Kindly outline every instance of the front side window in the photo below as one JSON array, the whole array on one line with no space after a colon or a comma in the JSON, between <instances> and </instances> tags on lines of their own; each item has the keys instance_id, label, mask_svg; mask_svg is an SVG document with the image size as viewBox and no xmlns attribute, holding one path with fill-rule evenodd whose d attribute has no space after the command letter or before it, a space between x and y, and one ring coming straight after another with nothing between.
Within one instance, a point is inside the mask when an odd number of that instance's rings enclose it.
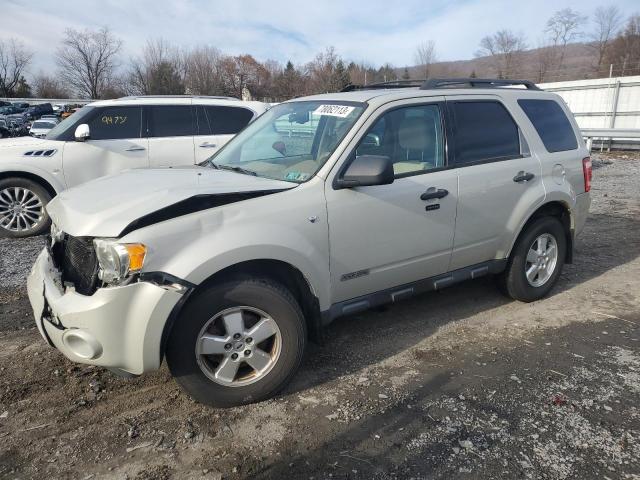
<instances>
[{"instance_id":1,"label":"front side window","mask_svg":"<svg viewBox=\"0 0 640 480\"><path fill-rule=\"evenodd\" d=\"M194 135L195 123L192 112L192 107L188 105L174 105L170 106L153 106L149 107L149 137L167 137L190 136Z\"/></svg>"},{"instance_id":2,"label":"front side window","mask_svg":"<svg viewBox=\"0 0 640 480\"><path fill-rule=\"evenodd\" d=\"M560 105L556 102L552 100L520 99L518 102L536 130L548 152L555 152L573 150L578 148L576 137L572 127L566 115Z\"/></svg>"},{"instance_id":3,"label":"front side window","mask_svg":"<svg viewBox=\"0 0 640 480\"><path fill-rule=\"evenodd\" d=\"M205 106L206 112L213 135L236 134L240 131L250 122L255 113L245 108L224 106Z\"/></svg>"},{"instance_id":4,"label":"front side window","mask_svg":"<svg viewBox=\"0 0 640 480\"><path fill-rule=\"evenodd\" d=\"M216 168L241 169L250 174L298 183L308 180L321 168L365 109L366 104L355 102L302 101L282 103L269 110L248 126L202 165L208 165Z\"/></svg>"},{"instance_id":5,"label":"front side window","mask_svg":"<svg viewBox=\"0 0 640 480\"><path fill-rule=\"evenodd\" d=\"M520 145L520 133L517 125L503 105L496 101L462 101L450 103L454 119L454 164L465 164L514 158L522 156Z\"/></svg>"},{"instance_id":6,"label":"front side window","mask_svg":"<svg viewBox=\"0 0 640 480\"><path fill-rule=\"evenodd\" d=\"M141 107L106 107L98 109L96 113L88 123L90 130L91 140L129 139L140 138L141 122Z\"/></svg>"},{"instance_id":7,"label":"front side window","mask_svg":"<svg viewBox=\"0 0 640 480\"><path fill-rule=\"evenodd\" d=\"M356 148L356 156L369 155L375 155L388 156L392 161L396 177L420 173L444 166L444 142L440 107L434 104L401 108L392 110L382 115L369 130Z\"/></svg>"}]
</instances>

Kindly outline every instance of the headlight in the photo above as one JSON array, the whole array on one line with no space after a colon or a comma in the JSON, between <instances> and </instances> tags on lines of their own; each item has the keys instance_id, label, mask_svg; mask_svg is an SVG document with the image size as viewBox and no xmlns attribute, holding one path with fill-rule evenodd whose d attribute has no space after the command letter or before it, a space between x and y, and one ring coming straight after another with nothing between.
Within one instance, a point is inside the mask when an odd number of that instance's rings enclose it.
<instances>
[{"instance_id":1,"label":"headlight","mask_svg":"<svg viewBox=\"0 0 640 480\"><path fill-rule=\"evenodd\" d=\"M128 276L139 272L143 266L146 253L146 246L138 243L129 244L119 243L115 240L95 239L93 242L100 267L99 278L104 282L108 284L121 281Z\"/></svg>"}]
</instances>

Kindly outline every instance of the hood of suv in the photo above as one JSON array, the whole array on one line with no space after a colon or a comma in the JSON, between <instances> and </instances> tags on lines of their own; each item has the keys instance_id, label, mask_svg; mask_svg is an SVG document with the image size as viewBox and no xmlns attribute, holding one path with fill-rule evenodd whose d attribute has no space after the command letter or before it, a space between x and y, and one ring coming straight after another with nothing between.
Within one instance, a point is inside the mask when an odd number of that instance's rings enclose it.
<instances>
[{"instance_id":1,"label":"hood of suv","mask_svg":"<svg viewBox=\"0 0 640 480\"><path fill-rule=\"evenodd\" d=\"M21 137L17 137L0 139L0 153L6 148L18 148L23 147L28 148L37 147L45 143L45 140L27 136L23 136ZM1 153L0 155L0 159L2 159Z\"/></svg>"},{"instance_id":2,"label":"hood of suv","mask_svg":"<svg viewBox=\"0 0 640 480\"><path fill-rule=\"evenodd\" d=\"M121 174L100 178L62 192L46 207L52 219L60 229L73 236L117 237L129 227L142 219L147 225L181 215L250 197L254 193L284 190L296 187L293 183L202 167L143 169L125 171ZM171 211L171 206L179 205L174 215ZM157 221L150 220L157 211ZM232 198L229 194L239 194ZM225 198L224 203L218 200Z\"/></svg>"}]
</instances>

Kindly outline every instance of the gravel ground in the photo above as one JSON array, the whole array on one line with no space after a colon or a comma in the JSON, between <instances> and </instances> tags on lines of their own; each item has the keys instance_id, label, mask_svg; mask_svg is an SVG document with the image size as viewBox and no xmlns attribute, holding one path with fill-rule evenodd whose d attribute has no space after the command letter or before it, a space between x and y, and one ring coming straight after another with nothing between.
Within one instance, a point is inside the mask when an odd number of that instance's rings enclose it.
<instances>
[{"instance_id":1,"label":"gravel ground","mask_svg":"<svg viewBox=\"0 0 640 480\"><path fill-rule=\"evenodd\" d=\"M480 279L382 309L338 320L329 329L327 346L311 346L301 371L280 398L241 408L214 410L195 404L179 390L166 369L137 379L123 381L100 369L70 363L43 342L33 325L24 289L24 278L43 240L0 241L0 478L215 479L263 478L328 479L455 478L640 479L640 155L619 153L595 158L592 212L576 246L575 264L567 266L550 297L530 304L511 302L497 293L490 279Z\"/></svg>"}]
</instances>

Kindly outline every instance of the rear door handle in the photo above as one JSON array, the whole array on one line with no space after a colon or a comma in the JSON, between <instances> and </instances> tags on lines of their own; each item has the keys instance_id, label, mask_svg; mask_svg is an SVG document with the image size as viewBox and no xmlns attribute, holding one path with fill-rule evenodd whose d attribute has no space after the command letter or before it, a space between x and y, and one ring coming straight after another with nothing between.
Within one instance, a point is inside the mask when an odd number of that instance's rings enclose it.
<instances>
[{"instance_id":1,"label":"rear door handle","mask_svg":"<svg viewBox=\"0 0 640 480\"><path fill-rule=\"evenodd\" d=\"M523 183L531 181L535 176L533 173L526 172L522 171L519 171L517 175L513 177L513 181L519 183Z\"/></svg>"},{"instance_id":2,"label":"rear door handle","mask_svg":"<svg viewBox=\"0 0 640 480\"><path fill-rule=\"evenodd\" d=\"M218 145L207 142L205 142L201 144L198 146L201 148L214 148Z\"/></svg>"},{"instance_id":3,"label":"rear door handle","mask_svg":"<svg viewBox=\"0 0 640 480\"><path fill-rule=\"evenodd\" d=\"M444 189L437 189L434 187L430 187L427 191L423 193L420 197L421 200L440 199L445 197L449 194L448 190Z\"/></svg>"},{"instance_id":4,"label":"rear door handle","mask_svg":"<svg viewBox=\"0 0 640 480\"><path fill-rule=\"evenodd\" d=\"M131 152L142 151L147 150L143 147L139 146L133 146L128 148L124 151Z\"/></svg>"}]
</instances>

